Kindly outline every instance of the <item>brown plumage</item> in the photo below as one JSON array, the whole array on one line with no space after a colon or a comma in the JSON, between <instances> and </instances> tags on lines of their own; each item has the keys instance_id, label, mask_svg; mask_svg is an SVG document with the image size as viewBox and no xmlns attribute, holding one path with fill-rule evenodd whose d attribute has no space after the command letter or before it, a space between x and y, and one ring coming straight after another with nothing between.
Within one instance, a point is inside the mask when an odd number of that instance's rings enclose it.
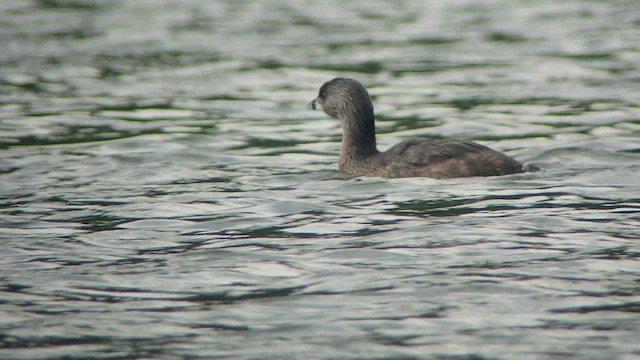
<instances>
[{"instance_id":1,"label":"brown plumage","mask_svg":"<svg viewBox=\"0 0 640 360\"><path fill-rule=\"evenodd\" d=\"M343 131L339 167L341 171L352 175L390 177L418 177L447 178L477 176L492 176L519 173L525 171L522 164L507 155L471 141L454 140L411 139L402 142L383 152L377 150L376 143L373 106L367 90L356 80L347 78L336 78L322 85L318 97L308 105L313 109L322 109L326 114L340 119Z\"/></svg>"}]
</instances>

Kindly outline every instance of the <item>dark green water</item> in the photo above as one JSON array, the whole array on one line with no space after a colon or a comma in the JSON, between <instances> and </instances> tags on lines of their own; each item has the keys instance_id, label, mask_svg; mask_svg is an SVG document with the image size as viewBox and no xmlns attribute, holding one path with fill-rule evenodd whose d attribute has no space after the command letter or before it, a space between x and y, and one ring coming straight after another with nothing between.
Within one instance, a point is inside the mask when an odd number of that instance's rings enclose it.
<instances>
[{"instance_id":1,"label":"dark green water","mask_svg":"<svg viewBox=\"0 0 640 360\"><path fill-rule=\"evenodd\" d=\"M174 1L6 0L0 3L0 246L0 359L422 358L429 359L637 359L640 355L640 6L637 1L263 1ZM543 168L542 172L501 177L444 180L349 178L336 170L341 132L338 121L305 108L322 83L336 76L356 77L369 88L376 108L379 146L384 149L407 137L457 137L475 140Z\"/></svg>"}]
</instances>

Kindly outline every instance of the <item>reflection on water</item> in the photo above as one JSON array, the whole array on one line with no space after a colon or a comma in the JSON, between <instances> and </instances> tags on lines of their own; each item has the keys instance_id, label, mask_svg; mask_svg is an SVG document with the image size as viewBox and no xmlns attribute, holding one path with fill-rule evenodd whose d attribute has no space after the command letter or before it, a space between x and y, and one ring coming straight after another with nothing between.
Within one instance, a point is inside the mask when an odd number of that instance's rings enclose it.
<instances>
[{"instance_id":1,"label":"reflection on water","mask_svg":"<svg viewBox=\"0 0 640 360\"><path fill-rule=\"evenodd\" d=\"M7 1L0 4L0 234L0 357L9 359L76 358L288 358L581 359L629 359L639 356L640 262L639 110L640 8L634 1L586 2L475 2L415 1L358 3L274 1L264 2L155 0L151 2L38 0L29 2ZM341 130L336 120L304 108L323 82L337 75L356 77L370 89L376 108L381 149L409 137L458 137L476 140L545 169L541 172L500 177L444 180L351 178L336 171Z\"/></svg>"}]
</instances>

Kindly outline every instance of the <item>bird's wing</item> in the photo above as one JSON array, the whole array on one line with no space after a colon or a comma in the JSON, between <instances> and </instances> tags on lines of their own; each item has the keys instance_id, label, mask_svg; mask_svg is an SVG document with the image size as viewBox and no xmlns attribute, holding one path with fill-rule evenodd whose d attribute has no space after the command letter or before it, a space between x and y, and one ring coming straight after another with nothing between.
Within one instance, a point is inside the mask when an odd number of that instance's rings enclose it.
<instances>
[{"instance_id":1,"label":"bird's wing","mask_svg":"<svg viewBox=\"0 0 640 360\"><path fill-rule=\"evenodd\" d=\"M385 152L386 159L391 163L398 163L398 162L411 164L417 166L437 163L443 161L454 158L461 158L468 154L482 152L491 150L484 146L470 141L462 140L447 140L425 139L409 139L394 146Z\"/></svg>"}]
</instances>

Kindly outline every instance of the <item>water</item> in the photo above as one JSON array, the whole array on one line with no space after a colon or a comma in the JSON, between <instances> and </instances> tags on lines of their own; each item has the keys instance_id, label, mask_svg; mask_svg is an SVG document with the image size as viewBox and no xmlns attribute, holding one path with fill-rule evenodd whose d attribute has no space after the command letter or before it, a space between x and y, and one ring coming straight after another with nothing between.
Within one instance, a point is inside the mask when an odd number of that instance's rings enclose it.
<instances>
[{"instance_id":1,"label":"water","mask_svg":"<svg viewBox=\"0 0 640 360\"><path fill-rule=\"evenodd\" d=\"M365 1L147 1L33 0L0 3L0 269L0 359L391 358L470 359L640 359L640 64L640 5L635 1ZM378 118L379 146L384 149L409 136L458 137L476 140L545 169L541 172L500 177L443 180L351 178L336 171L341 131L336 120L305 108L323 82L337 75L355 77L370 88Z\"/></svg>"}]
</instances>

